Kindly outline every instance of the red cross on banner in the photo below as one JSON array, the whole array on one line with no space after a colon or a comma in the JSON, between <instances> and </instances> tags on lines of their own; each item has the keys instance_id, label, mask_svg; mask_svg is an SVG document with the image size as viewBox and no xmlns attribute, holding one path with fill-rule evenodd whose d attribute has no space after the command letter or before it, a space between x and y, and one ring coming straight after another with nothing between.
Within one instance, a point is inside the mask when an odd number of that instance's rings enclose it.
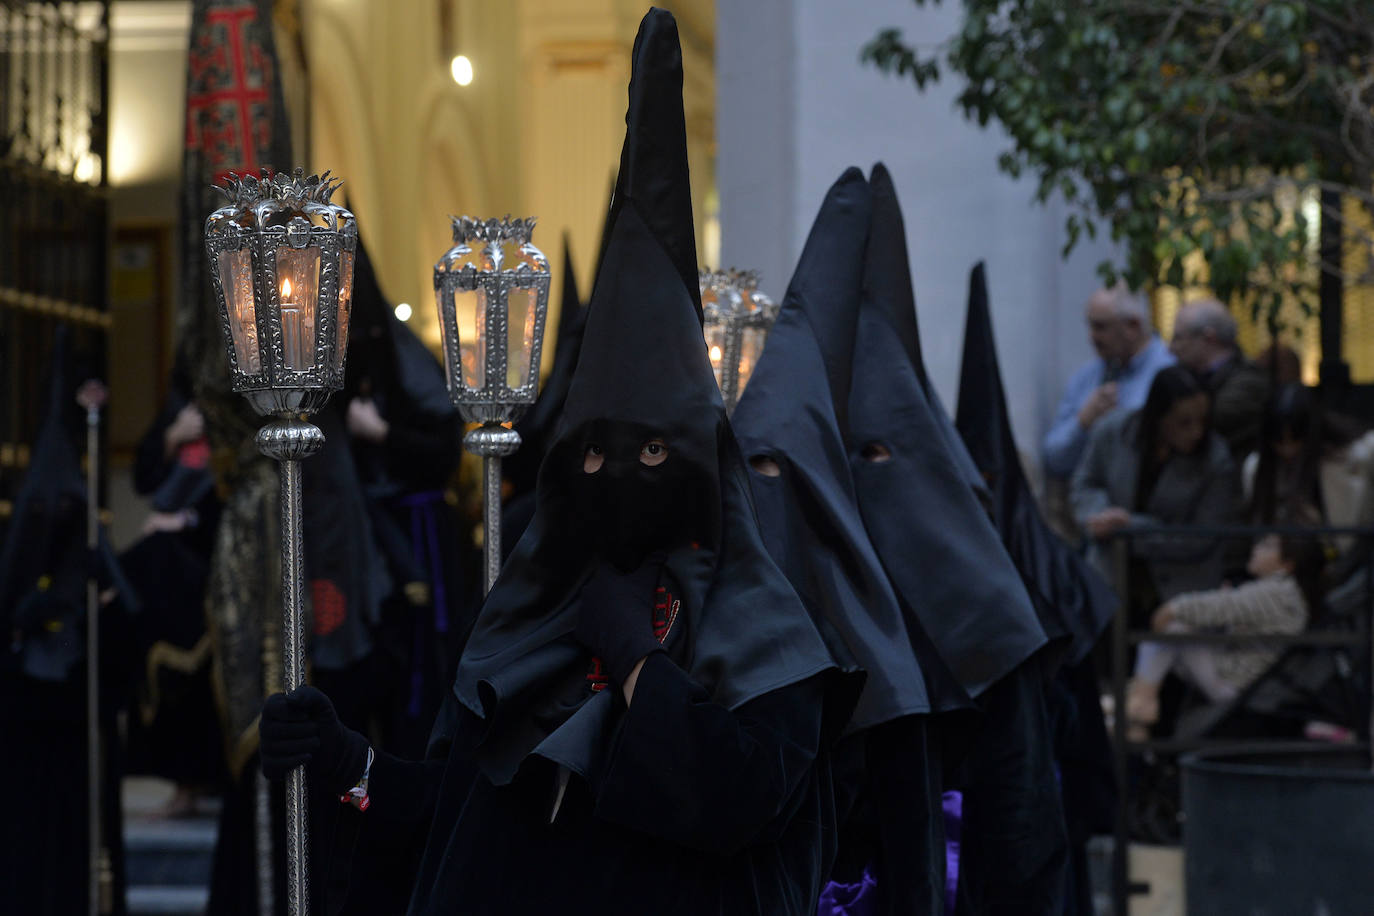
<instances>
[{"instance_id":1,"label":"red cross on banner","mask_svg":"<svg viewBox=\"0 0 1374 916\"><path fill-rule=\"evenodd\" d=\"M276 74L275 58L271 46L270 22L264 18L260 3L242 0L209 4L194 31L188 55L188 87L186 113L186 145L189 153L199 154L204 175L215 180L231 170L241 172L275 164L264 161L264 154L272 142L275 104L273 91Z\"/></svg>"}]
</instances>

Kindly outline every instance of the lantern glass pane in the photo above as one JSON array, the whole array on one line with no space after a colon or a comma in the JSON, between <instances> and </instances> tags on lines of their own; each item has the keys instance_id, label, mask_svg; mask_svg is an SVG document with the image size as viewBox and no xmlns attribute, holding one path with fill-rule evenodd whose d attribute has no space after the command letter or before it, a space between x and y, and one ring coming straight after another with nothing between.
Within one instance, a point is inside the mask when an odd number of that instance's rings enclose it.
<instances>
[{"instance_id":1,"label":"lantern glass pane","mask_svg":"<svg viewBox=\"0 0 1374 916\"><path fill-rule=\"evenodd\" d=\"M533 353L533 344L538 290L534 288L521 288L515 287L508 290L507 357L507 387L518 388L528 384Z\"/></svg>"},{"instance_id":2,"label":"lantern glass pane","mask_svg":"<svg viewBox=\"0 0 1374 916\"><path fill-rule=\"evenodd\" d=\"M302 248L281 247L277 251L277 278L282 334L282 355L284 367L289 370L308 370L316 367L316 332L321 254L320 249L312 245Z\"/></svg>"},{"instance_id":3,"label":"lantern glass pane","mask_svg":"<svg viewBox=\"0 0 1374 916\"><path fill-rule=\"evenodd\" d=\"M247 248L219 252L218 266L238 369L243 372L256 375L262 373L262 367L253 291L253 282L250 252Z\"/></svg>"},{"instance_id":4,"label":"lantern glass pane","mask_svg":"<svg viewBox=\"0 0 1374 916\"><path fill-rule=\"evenodd\" d=\"M749 327L743 329L741 337L738 377L738 392L741 396L745 389L764 348L767 332L765 328Z\"/></svg>"},{"instance_id":5,"label":"lantern glass pane","mask_svg":"<svg viewBox=\"0 0 1374 916\"><path fill-rule=\"evenodd\" d=\"M723 385L727 335L724 325L720 323L707 323L704 329L704 333L708 356L718 386Z\"/></svg>"},{"instance_id":6,"label":"lantern glass pane","mask_svg":"<svg viewBox=\"0 0 1374 916\"><path fill-rule=\"evenodd\" d=\"M480 286L475 289L453 289L453 306L457 324L463 386L472 389L482 389L486 382L486 350L485 343L486 297L485 288Z\"/></svg>"},{"instance_id":7,"label":"lantern glass pane","mask_svg":"<svg viewBox=\"0 0 1374 916\"><path fill-rule=\"evenodd\" d=\"M337 317L338 339L334 354L333 366L336 371L342 371L345 363L349 337L355 253L343 249L340 254L340 264L338 286L338 312Z\"/></svg>"}]
</instances>

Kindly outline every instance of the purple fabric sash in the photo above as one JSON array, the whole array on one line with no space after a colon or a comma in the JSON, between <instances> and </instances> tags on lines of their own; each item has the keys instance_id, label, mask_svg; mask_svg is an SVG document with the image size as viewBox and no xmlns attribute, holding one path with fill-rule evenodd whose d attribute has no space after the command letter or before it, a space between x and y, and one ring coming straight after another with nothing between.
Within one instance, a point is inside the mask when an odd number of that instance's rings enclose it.
<instances>
[{"instance_id":1,"label":"purple fabric sash","mask_svg":"<svg viewBox=\"0 0 1374 916\"><path fill-rule=\"evenodd\" d=\"M876 882L870 871L866 869L860 882L850 884L831 882L826 885L820 897L818 911L819 916L872 916L876 911Z\"/></svg>"},{"instance_id":2,"label":"purple fabric sash","mask_svg":"<svg viewBox=\"0 0 1374 916\"><path fill-rule=\"evenodd\" d=\"M876 911L876 880L867 868L861 881L851 884L830 881L821 892L817 916L872 916ZM955 791L943 792L942 805L945 833L946 870L945 889L946 913L954 913L958 886L960 844L962 813L962 793Z\"/></svg>"},{"instance_id":3,"label":"purple fabric sash","mask_svg":"<svg viewBox=\"0 0 1374 916\"><path fill-rule=\"evenodd\" d=\"M952 914L955 910L958 886L962 813L962 793L957 791L948 791L943 794L942 803L945 829L946 865L945 893L946 901L946 912Z\"/></svg>"},{"instance_id":4,"label":"purple fabric sash","mask_svg":"<svg viewBox=\"0 0 1374 916\"><path fill-rule=\"evenodd\" d=\"M434 490L411 494L396 500L397 505L410 510L413 557L417 567L429 569L431 580L431 596L434 615L434 628L437 633L447 633L449 625L446 591L441 554L436 507L445 498L442 491ZM411 687L408 709L409 716L416 717L421 713L423 689L423 660L426 640L423 623L418 617L415 625L411 677Z\"/></svg>"}]
</instances>

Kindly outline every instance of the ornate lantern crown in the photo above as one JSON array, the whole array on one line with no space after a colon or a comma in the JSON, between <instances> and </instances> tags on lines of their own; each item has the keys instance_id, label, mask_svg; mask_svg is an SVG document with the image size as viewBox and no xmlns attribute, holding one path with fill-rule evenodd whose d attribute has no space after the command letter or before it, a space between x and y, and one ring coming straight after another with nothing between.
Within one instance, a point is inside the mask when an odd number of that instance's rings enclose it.
<instances>
[{"instance_id":1,"label":"ornate lantern crown","mask_svg":"<svg viewBox=\"0 0 1374 916\"><path fill-rule=\"evenodd\" d=\"M540 359L550 284L550 269L546 258L530 241L535 219L477 219L452 217L454 246L434 265L434 280L450 396L467 421L488 424L514 422L537 397Z\"/></svg>"},{"instance_id":2,"label":"ornate lantern crown","mask_svg":"<svg viewBox=\"0 0 1374 916\"><path fill-rule=\"evenodd\" d=\"M292 173L230 175L217 189L229 202L209 216L205 225L205 243L229 359L233 391L243 393L260 414L286 416L315 412L343 382L357 233L354 215L329 200L341 182L326 174L305 177L299 168Z\"/></svg>"},{"instance_id":3,"label":"ornate lantern crown","mask_svg":"<svg viewBox=\"0 0 1374 916\"><path fill-rule=\"evenodd\" d=\"M708 268L701 271L699 277L703 316L703 330L709 358L727 410L732 412L752 373L763 348L768 333L777 317L779 307L759 289L757 272L733 269L712 271Z\"/></svg>"}]
</instances>

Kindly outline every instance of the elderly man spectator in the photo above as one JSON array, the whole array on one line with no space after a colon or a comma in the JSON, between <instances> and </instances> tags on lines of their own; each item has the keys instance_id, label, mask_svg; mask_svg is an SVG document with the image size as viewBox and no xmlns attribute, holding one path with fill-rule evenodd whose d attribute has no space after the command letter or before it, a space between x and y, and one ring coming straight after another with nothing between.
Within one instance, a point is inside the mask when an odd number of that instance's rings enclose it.
<instances>
[{"instance_id":1,"label":"elderly man spectator","mask_svg":"<svg viewBox=\"0 0 1374 916\"><path fill-rule=\"evenodd\" d=\"M1180 364L1191 371L1211 396L1213 426L1227 442L1234 459L1238 462L1258 447L1263 416L1270 385L1264 371L1244 357L1237 344L1237 323L1227 308L1213 298L1184 303L1177 314L1170 348Z\"/></svg>"},{"instance_id":2,"label":"elderly man spectator","mask_svg":"<svg viewBox=\"0 0 1374 916\"><path fill-rule=\"evenodd\" d=\"M1132 410L1142 406L1157 370L1174 363L1174 357L1152 329L1147 298L1143 294L1130 291L1122 281L1114 286L1098 290L1089 300L1086 310L1091 342L1099 357L1073 373L1044 443L1044 467L1052 478L1064 479L1072 475L1085 449L1091 428L1103 417L1117 408Z\"/></svg>"}]
</instances>

